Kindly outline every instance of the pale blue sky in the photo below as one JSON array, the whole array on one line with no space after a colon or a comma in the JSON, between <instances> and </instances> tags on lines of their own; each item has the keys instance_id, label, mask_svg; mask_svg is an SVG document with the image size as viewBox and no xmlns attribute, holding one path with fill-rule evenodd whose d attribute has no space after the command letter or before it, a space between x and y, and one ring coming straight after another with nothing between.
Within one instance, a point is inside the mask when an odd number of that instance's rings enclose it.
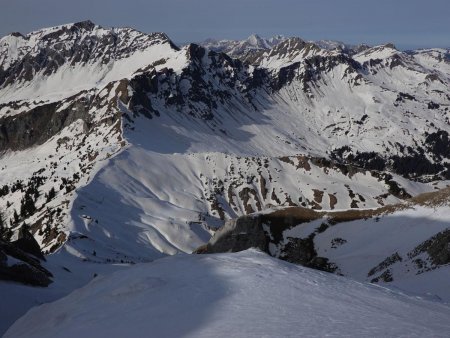
<instances>
[{"instance_id":1,"label":"pale blue sky","mask_svg":"<svg viewBox=\"0 0 450 338\"><path fill-rule=\"evenodd\" d=\"M199 41L209 37L239 39L255 33L265 36L280 34L288 36L297 36L307 39L330 39L339 40L349 43L364 43L374 44L393 42L400 48L435 47L450 47L450 0L298 0L230 0L224 1L208 0L38 0L0 0L0 36L15 31L25 33L39 28L89 19L98 24L105 26L130 26L145 32L164 31L176 42Z\"/></svg>"}]
</instances>

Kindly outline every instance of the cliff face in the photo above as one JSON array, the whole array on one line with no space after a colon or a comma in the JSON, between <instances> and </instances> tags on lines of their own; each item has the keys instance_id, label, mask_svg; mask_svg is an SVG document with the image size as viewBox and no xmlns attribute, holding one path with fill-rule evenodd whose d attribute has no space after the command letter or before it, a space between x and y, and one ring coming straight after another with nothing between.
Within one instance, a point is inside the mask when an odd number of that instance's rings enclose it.
<instances>
[{"instance_id":1,"label":"cliff face","mask_svg":"<svg viewBox=\"0 0 450 338\"><path fill-rule=\"evenodd\" d=\"M218 229L208 243L194 251L194 253L202 254L228 252L238 252L252 248L256 248L283 260L294 263L321 270L333 272L337 269L335 265L328 262L327 258L318 256L314 247L313 236L305 238L285 238L283 234L286 230L321 217L326 214L299 207L282 210L277 212L245 216L232 220L226 222L224 226Z\"/></svg>"},{"instance_id":2,"label":"cliff face","mask_svg":"<svg viewBox=\"0 0 450 338\"><path fill-rule=\"evenodd\" d=\"M257 248L265 252L268 252L270 239L268 233L263 229L263 225L260 217L256 217L250 215L227 221L225 223L222 227L217 230L209 242L195 251L195 253L209 253L232 252L237 252L252 248Z\"/></svg>"},{"instance_id":3,"label":"cliff face","mask_svg":"<svg viewBox=\"0 0 450 338\"><path fill-rule=\"evenodd\" d=\"M0 239L0 280L12 281L34 286L47 287L52 281L52 274L40 264L45 260L45 259L40 250L39 245L29 231L24 229L21 229L19 237L16 241L10 242Z\"/></svg>"},{"instance_id":4,"label":"cliff face","mask_svg":"<svg viewBox=\"0 0 450 338\"><path fill-rule=\"evenodd\" d=\"M12 116L7 116L0 118L0 153L9 150L15 151L25 149L45 143L51 138L76 121L81 120L84 125L87 134L90 119L88 102L72 102L69 107L60 109L64 102L57 102L38 106L19 114Z\"/></svg>"}]
</instances>

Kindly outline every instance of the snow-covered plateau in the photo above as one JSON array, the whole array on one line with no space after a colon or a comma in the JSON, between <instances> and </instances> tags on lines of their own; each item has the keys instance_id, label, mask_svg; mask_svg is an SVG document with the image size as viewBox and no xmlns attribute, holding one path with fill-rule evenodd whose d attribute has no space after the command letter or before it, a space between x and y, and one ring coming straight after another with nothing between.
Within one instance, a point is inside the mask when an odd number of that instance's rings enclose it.
<instances>
[{"instance_id":1,"label":"snow-covered plateau","mask_svg":"<svg viewBox=\"0 0 450 338\"><path fill-rule=\"evenodd\" d=\"M391 44L350 46L337 41L305 41L300 38L279 36L267 39L254 35L243 41L213 40L177 47L164 32L148 34L129 28L104 28L87 21L38 30L25 35L13 33L0 39L0 279L0 335L11 326L6 336L77 336L94 332L101 336L128 335L181 336L367 336L448 337L450 287L450 147L450 50L441 48L401 51ZM194 252L218 252L210 255L186 255Z\"/></svg>"}]
</instances>

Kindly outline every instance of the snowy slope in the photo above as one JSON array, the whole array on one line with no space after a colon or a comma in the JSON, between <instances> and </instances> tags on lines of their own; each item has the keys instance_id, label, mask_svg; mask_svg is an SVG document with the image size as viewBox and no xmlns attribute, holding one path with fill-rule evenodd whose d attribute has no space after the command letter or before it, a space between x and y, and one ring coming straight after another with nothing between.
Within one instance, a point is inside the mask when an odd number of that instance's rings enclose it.
<instances>
[{"instance_id":1,"label":"snowy slope","mask_svg":"<svg viewBox=\"0 0 450 338\"><path fill-rule=\"evenodd\" d=\"M73 232L82 233L96 242L95 246L108 246L136 260L159 257L163 254L173 254L180 251L189 253L208 240L211 235L210 227L218 227L225 220L282 205L304 205L319 209L345 209L351 206L366 208L399 202L399 196L392 196L387 182L374 173L363 171L348 174L341 168L326 167L302 157L279 158L266 156L260 157L239 156L214 152L193 152L181 153L181 142L171 145L174 138L181 138L182 133L172 134L168 128L162 135L152 120L143 120L127 138L129 145L99 171L92 183L78 190L71 214L73 221ZM410 194L433 190L432 186L408 181L397 176L393 179ZM156 150L157 143L175 154L162 153ZM206 137L202 146L208 145ZM87 255L93 249L87 247ZM168 121L163 116L159 120Z\"/></svg>"},{"instance_id":2,"label":"snowy slope","mask_svg":"<svg viewBox=\"0 0 450 338\"><path fill-rule=\"evenodd\" d=\"M45 268L51 271L53 275L53 283L46 287L37 287L4 281L0 281L0 293L2 301L0 305L1 320L0 321L0 336L2 336L11 325L19 318L32 308L48 302L52 302L66 296L73 291L89 283L97 275L102 276L107 275L115 271L128 268L130 264L124 263L112 263L106 264L100 259L86 259L81 256L75 245L70 241L63 246L57 253L47 256L47 261L42 263Z\"/></svg>"},{"instance_id":3,"label":"snowy slope","mask_svg":"<svg viewBox=\"0 0 450 338\"><path fill-rule=\"evenodd\" d=\"M392 337L447 337L450 327L449 321L450 308L443 304L428 301L375 286L300 267L271 258L260 252L250 250L235 254L222 254L211 256L178 256L162 259L149 264L141 265L104 277L99 277L86 286L53 303L43 305L30 311L9 329L4 337L78 337L83 336L110 337L136 336L193 337L216 337L297 336L320 337L326 336L345 337L349 336Z\"/></svg>"}]
</instances>

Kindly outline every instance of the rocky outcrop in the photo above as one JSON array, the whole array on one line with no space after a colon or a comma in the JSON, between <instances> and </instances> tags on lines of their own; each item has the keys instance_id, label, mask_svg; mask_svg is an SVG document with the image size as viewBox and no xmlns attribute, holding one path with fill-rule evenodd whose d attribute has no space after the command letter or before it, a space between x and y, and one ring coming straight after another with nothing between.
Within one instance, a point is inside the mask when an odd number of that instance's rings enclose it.
<instances>
[{"instance_id":1,"label":"rocky outcrop","mask_svg":"<svg viewBox=\"0 0 450 338\"><path fill-rule=\"evenodd\" d=\"M45 287L52 283L52 274L40 264L40 260L36 258L34 254L30 254L28 251L34 252L34 248L29 246L31 242L28 237L25 241L20 241L13 243L6 242L0 239L0 280L12 281L24 284L35 286Z\"/></svg>"},{"instance_id":2,"label":"rocky outcrop","mask_svg":"<svg viewBox=\"0 0 450 338\"><path fill-rule=\"evenodd\" d=\"M417 257L423 253L427 253L428 257L427 262L423 262L423 270L431 270L443 265L450 263L450 228L437 234L419 245L410 252L408 254L408 258L413 259Z\"/></svg>"},{"instance_id":3,"label":"rocky outcrop","mask_svg":"<svg viewBox=\"0 0 450 338\"><path fill-rule=\"evenodd\" d=\"M270 240L268 233L263 228L261 217L249 216L245 216L232 220L226 222L225 225L218 230L216 232L208 244L196 250L196 253L209 253L232 252L237 252L245 250L249 248L257 248L268 253L268 247Z\"/></svg>"},{"instance_id":4,"label":"rocky outcrop","mask_svg":"<svg viewBox=\"0 0 450 338\"><path fill-rule=\"evenodd\" d=\"M89 119L88 108L89 110L89 102L84 101L75 101L67 108L59 111L58 108L63 102L51 103L38 106L18 115L8 116L0 118L0 153L9 150L20 150L44 143L53 136L57 134L64 128L70 125L75 121L80 119L88 123ZM72 101L69 97L68 102Z\"/></svg>"},{"instance_id":5,"label":"rocky outcrop","mask_svg":"<svg viewBox=\"0 0 450 338\"><path fill-rule=\"evenodd\" d=\"M30 254L39 259L45 261L45 258L43 254L37 241L26 227L22 227L19 231L17 240L11 244L28 254Z\"/></svg>"},{"instance_id":6,"label":"rocky outcrop","mask_svg":"<svg viewBox=\"0 0 450 338\"><path fill-rule=\"evenodd\" d=\"M375 267L371 269L368 273L368 277L372 276L386 269L397 262L401 262L402 261L402 257L397 253L399 252L395 252L395 253L388 257L380 263Z\"/></svg>"},{"instance_id":7,"label":"rocky outcrop","mask_svg":"<svg viewBox=\"0 0 450 338\"><path fill-rule=\"evenodd\" d=\"M394 145L398 150L404 154L401 156L397 155L389 156L383 155L373 152L364 152L354 151L350 146L346 146L333 150L330 154L332 159L338 162L366 169L367 170L389 171L409 179L421 181L429 181L450 178L450 164L441 161L449 156L448 147L448 133L444 131L440 131L432 134L427 134L422 146L418 145L415 149L398 144Z\"/></svg>"},{"instance_id":8,"label":"rocky outcrop","mask_svg":"<svg viewBox=\"0 0 450 338\"><path fill-rule=\"evenodd\" d=\"M229 252L237 252L252 248L256 248L281 259L294 263L324 271L334 272L337 268L334 264L329 262L327 258L319 257L314 247L313 236L306 238L285 238L283 234L284 231L296 225L321 217L322 213L318 213L312 210L301 208L289 208L278 212L244 216L237 219L226 222L224 226L217 230L213 237L206 245L199 248L194 252L199 254ZM280 247L281 250L274 251L272 247Z\"/></svg>"}]
</instances>

